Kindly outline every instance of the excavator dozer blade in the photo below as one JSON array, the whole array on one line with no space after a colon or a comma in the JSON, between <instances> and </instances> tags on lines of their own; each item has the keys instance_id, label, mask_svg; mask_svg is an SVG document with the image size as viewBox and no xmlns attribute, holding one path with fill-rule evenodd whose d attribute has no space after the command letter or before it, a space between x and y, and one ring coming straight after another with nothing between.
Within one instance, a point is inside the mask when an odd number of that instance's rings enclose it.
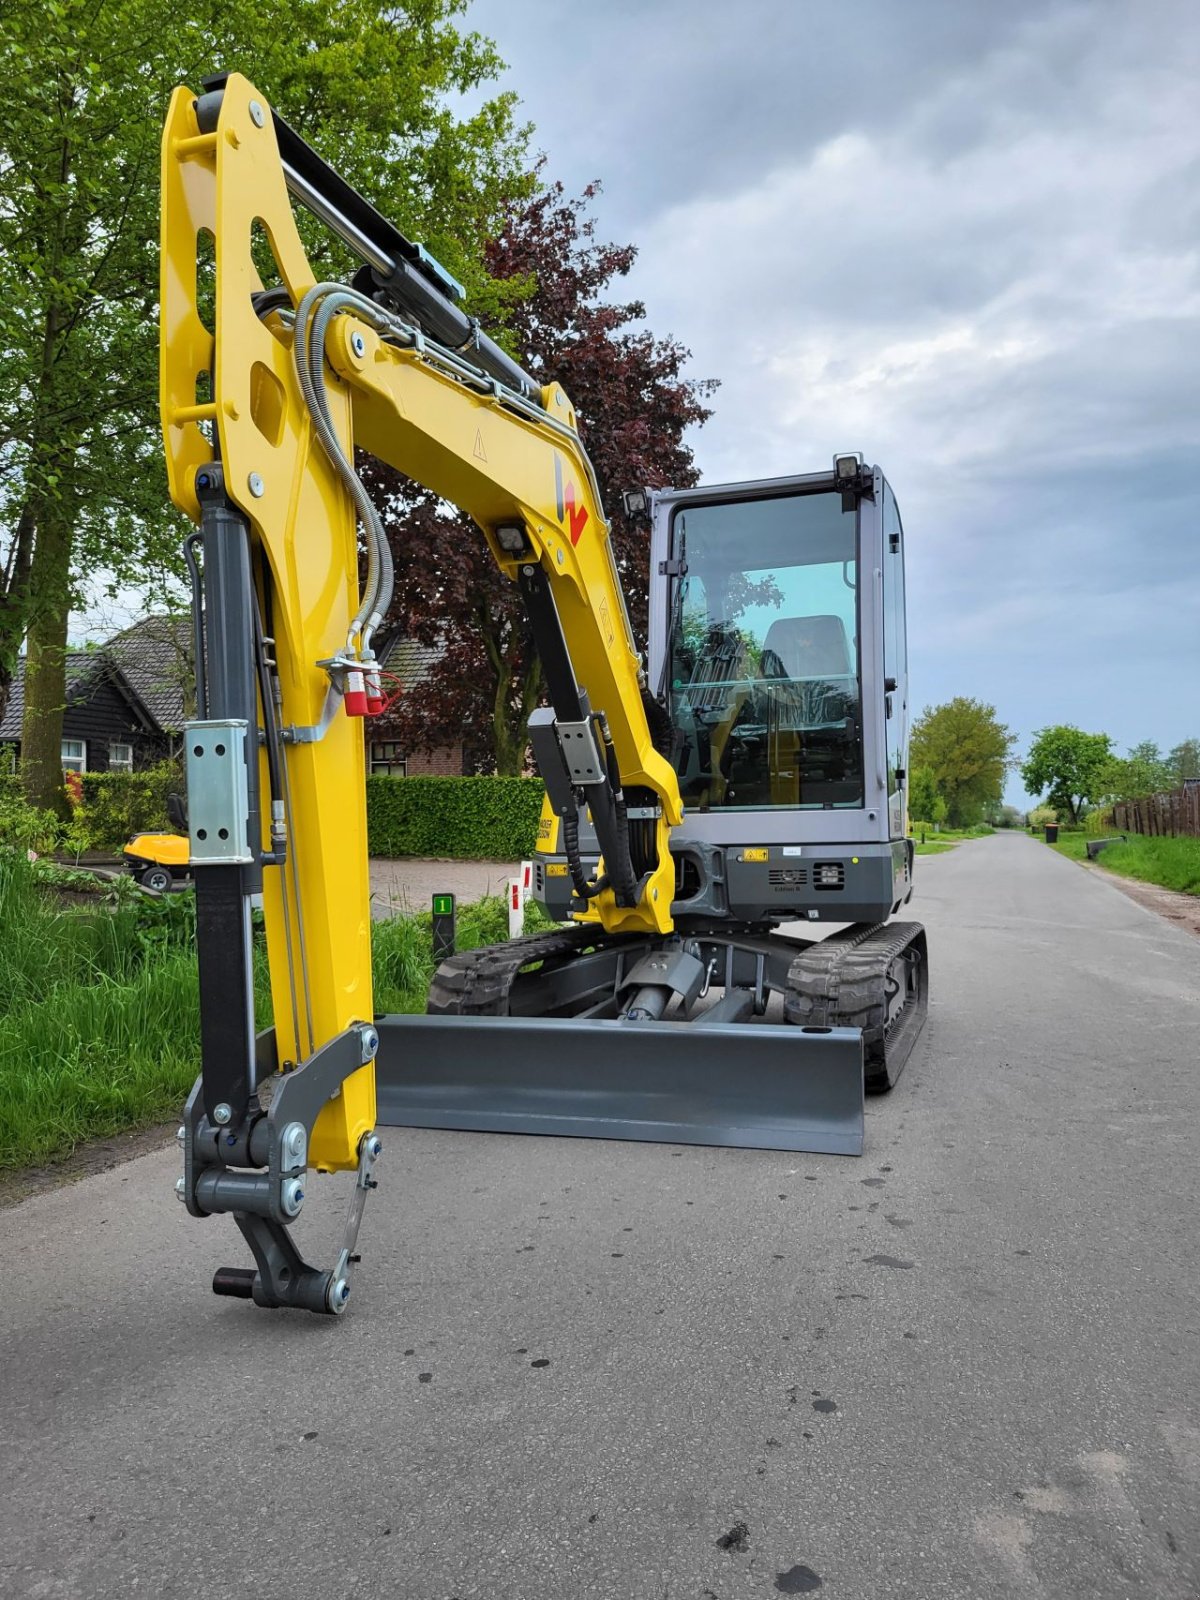
<instances>
[{"instance_id":1,"label":"excavator dozer blade","mask_svg":"<svg viewBox=\"0 0 1200 1600\"><path fill-rule=\"evenodd\" d=\"M862 1036L858 1030L749 1024L698 1026L676 1023L546 1018L397 1015L378 1019L380 1042L376 1066L379 1125L586 1137L852 1155L862 1154L864 1131L864 1074Z\"/></svg>"}]
</instances>

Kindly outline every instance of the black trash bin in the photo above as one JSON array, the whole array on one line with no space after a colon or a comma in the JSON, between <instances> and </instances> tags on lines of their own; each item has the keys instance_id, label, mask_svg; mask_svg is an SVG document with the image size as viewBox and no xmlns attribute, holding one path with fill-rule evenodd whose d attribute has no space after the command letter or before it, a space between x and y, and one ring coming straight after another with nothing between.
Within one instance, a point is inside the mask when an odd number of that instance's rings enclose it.
<instances>
[{"instance_id":1,"label":"black trash bin","mask_svg":"<svg viewBox=\"0 0 1200 1600\"><path fill-rule=\"evenodd\" d=\"M1045 842L1052 844L1056 843L1058 839L1058 824L1045 824Z\"/></svg>"}]
</instances>

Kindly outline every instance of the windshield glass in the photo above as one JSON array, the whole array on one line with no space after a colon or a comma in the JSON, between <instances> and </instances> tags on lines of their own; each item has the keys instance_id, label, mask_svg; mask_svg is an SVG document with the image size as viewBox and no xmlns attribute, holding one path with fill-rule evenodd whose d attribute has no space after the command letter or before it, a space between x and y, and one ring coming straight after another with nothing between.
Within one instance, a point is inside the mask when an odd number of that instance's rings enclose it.
<instances>
[{"instance_id":1,"label":"windshield glass","mask_svg":"<svg viewBox=\"0 0 1200 1600\"><path fill-rule=\"evenodd\" d=\"M673 757L685 804L709 810L857 807L863 803L858 634L856 512L843 510L840 493L821 493L679 509L672 524L672 555L687 565L672 594L666 680L674 729Z\"/></svg>"}]
</instances>

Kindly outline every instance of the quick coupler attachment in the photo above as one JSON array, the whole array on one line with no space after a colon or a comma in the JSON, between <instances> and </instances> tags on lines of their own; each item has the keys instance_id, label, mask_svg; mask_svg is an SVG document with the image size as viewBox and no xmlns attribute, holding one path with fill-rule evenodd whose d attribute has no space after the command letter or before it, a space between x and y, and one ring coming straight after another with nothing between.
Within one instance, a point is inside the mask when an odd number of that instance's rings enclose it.
<instances>
[{"instance_id":1,"label":"quick coupler attachment","mask_svg":"<svg viewBox=\"0 0 1200 1600\"><path fill-rule=\"evenodd\" d=\"M305 1200L309 1138L318 1114L346 1077L374 1057L379 1040L373 1024L361 1024L346 1030L297 1069L276 1079L269 1107L265 1111L256 1093L251 1095L243 1119L221 1118L227 1107L218 1104L211 1122L204 1107L202 1078L193 1088L178 1135L184 1156L184 1171L175 1192L194 1216L230 1213L250 1248L256 1267L221 1267L213 1277L213 1292L220 1295L249 1299L266 1308L286 1307L339 1316L347 1307L355 1248L369 1190L377 1186L371 1172L383 1149L373 1129L360 1138L355 1186L339 1255L332 1269L319 1269L304 1261L289 1231Z\"/></svg>"}]
</instances>

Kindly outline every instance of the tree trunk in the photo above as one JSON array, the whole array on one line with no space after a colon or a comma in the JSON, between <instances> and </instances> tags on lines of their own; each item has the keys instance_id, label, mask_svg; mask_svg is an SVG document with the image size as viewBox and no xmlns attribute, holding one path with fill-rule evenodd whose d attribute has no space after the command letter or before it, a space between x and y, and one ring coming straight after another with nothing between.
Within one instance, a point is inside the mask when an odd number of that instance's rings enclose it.
<instances>
[{"instance_id":1,"label":"tree trunk","mask_svg":"<svg viewBox=\"0 0 1200 1600\"><path fill-rule=\"evenodd\" d=\"M64 789L61 755L62 728L66 699L65 659L68 625L71 545L71 526L57 506L43 511L29 583L37 604L28 633L21 748L21 784L28 803L67 818L70 809Z\"/></svg>"},{"instance_id":2,"label":"tree trunk","mask_svg":"<svg viewBox=\"0 0 1200 1600\"><path fill-rule=\"evenodd\" d=\"M27 501L20 514L0 592L0 719L6 712L26 626L26 611L30 570L37 517L36 503L32 500Z\"/></svg>"},{"instance_id":3,"label":"tree trunk","mask_svg":"<svg viewBox=\"0 0 1200 1600\"><path fill-rule=\"evenodd\" d=\"M514 669L507 666L501 672L495 693L493 722L496 771L498 776L521 776L525 769L525 760L528 743L528 720L540 697L542 682L541 663L535 655L529 655L520 684L520 696L516 708L512 703L511 694Z\"/></svg>"}]
</instances>

